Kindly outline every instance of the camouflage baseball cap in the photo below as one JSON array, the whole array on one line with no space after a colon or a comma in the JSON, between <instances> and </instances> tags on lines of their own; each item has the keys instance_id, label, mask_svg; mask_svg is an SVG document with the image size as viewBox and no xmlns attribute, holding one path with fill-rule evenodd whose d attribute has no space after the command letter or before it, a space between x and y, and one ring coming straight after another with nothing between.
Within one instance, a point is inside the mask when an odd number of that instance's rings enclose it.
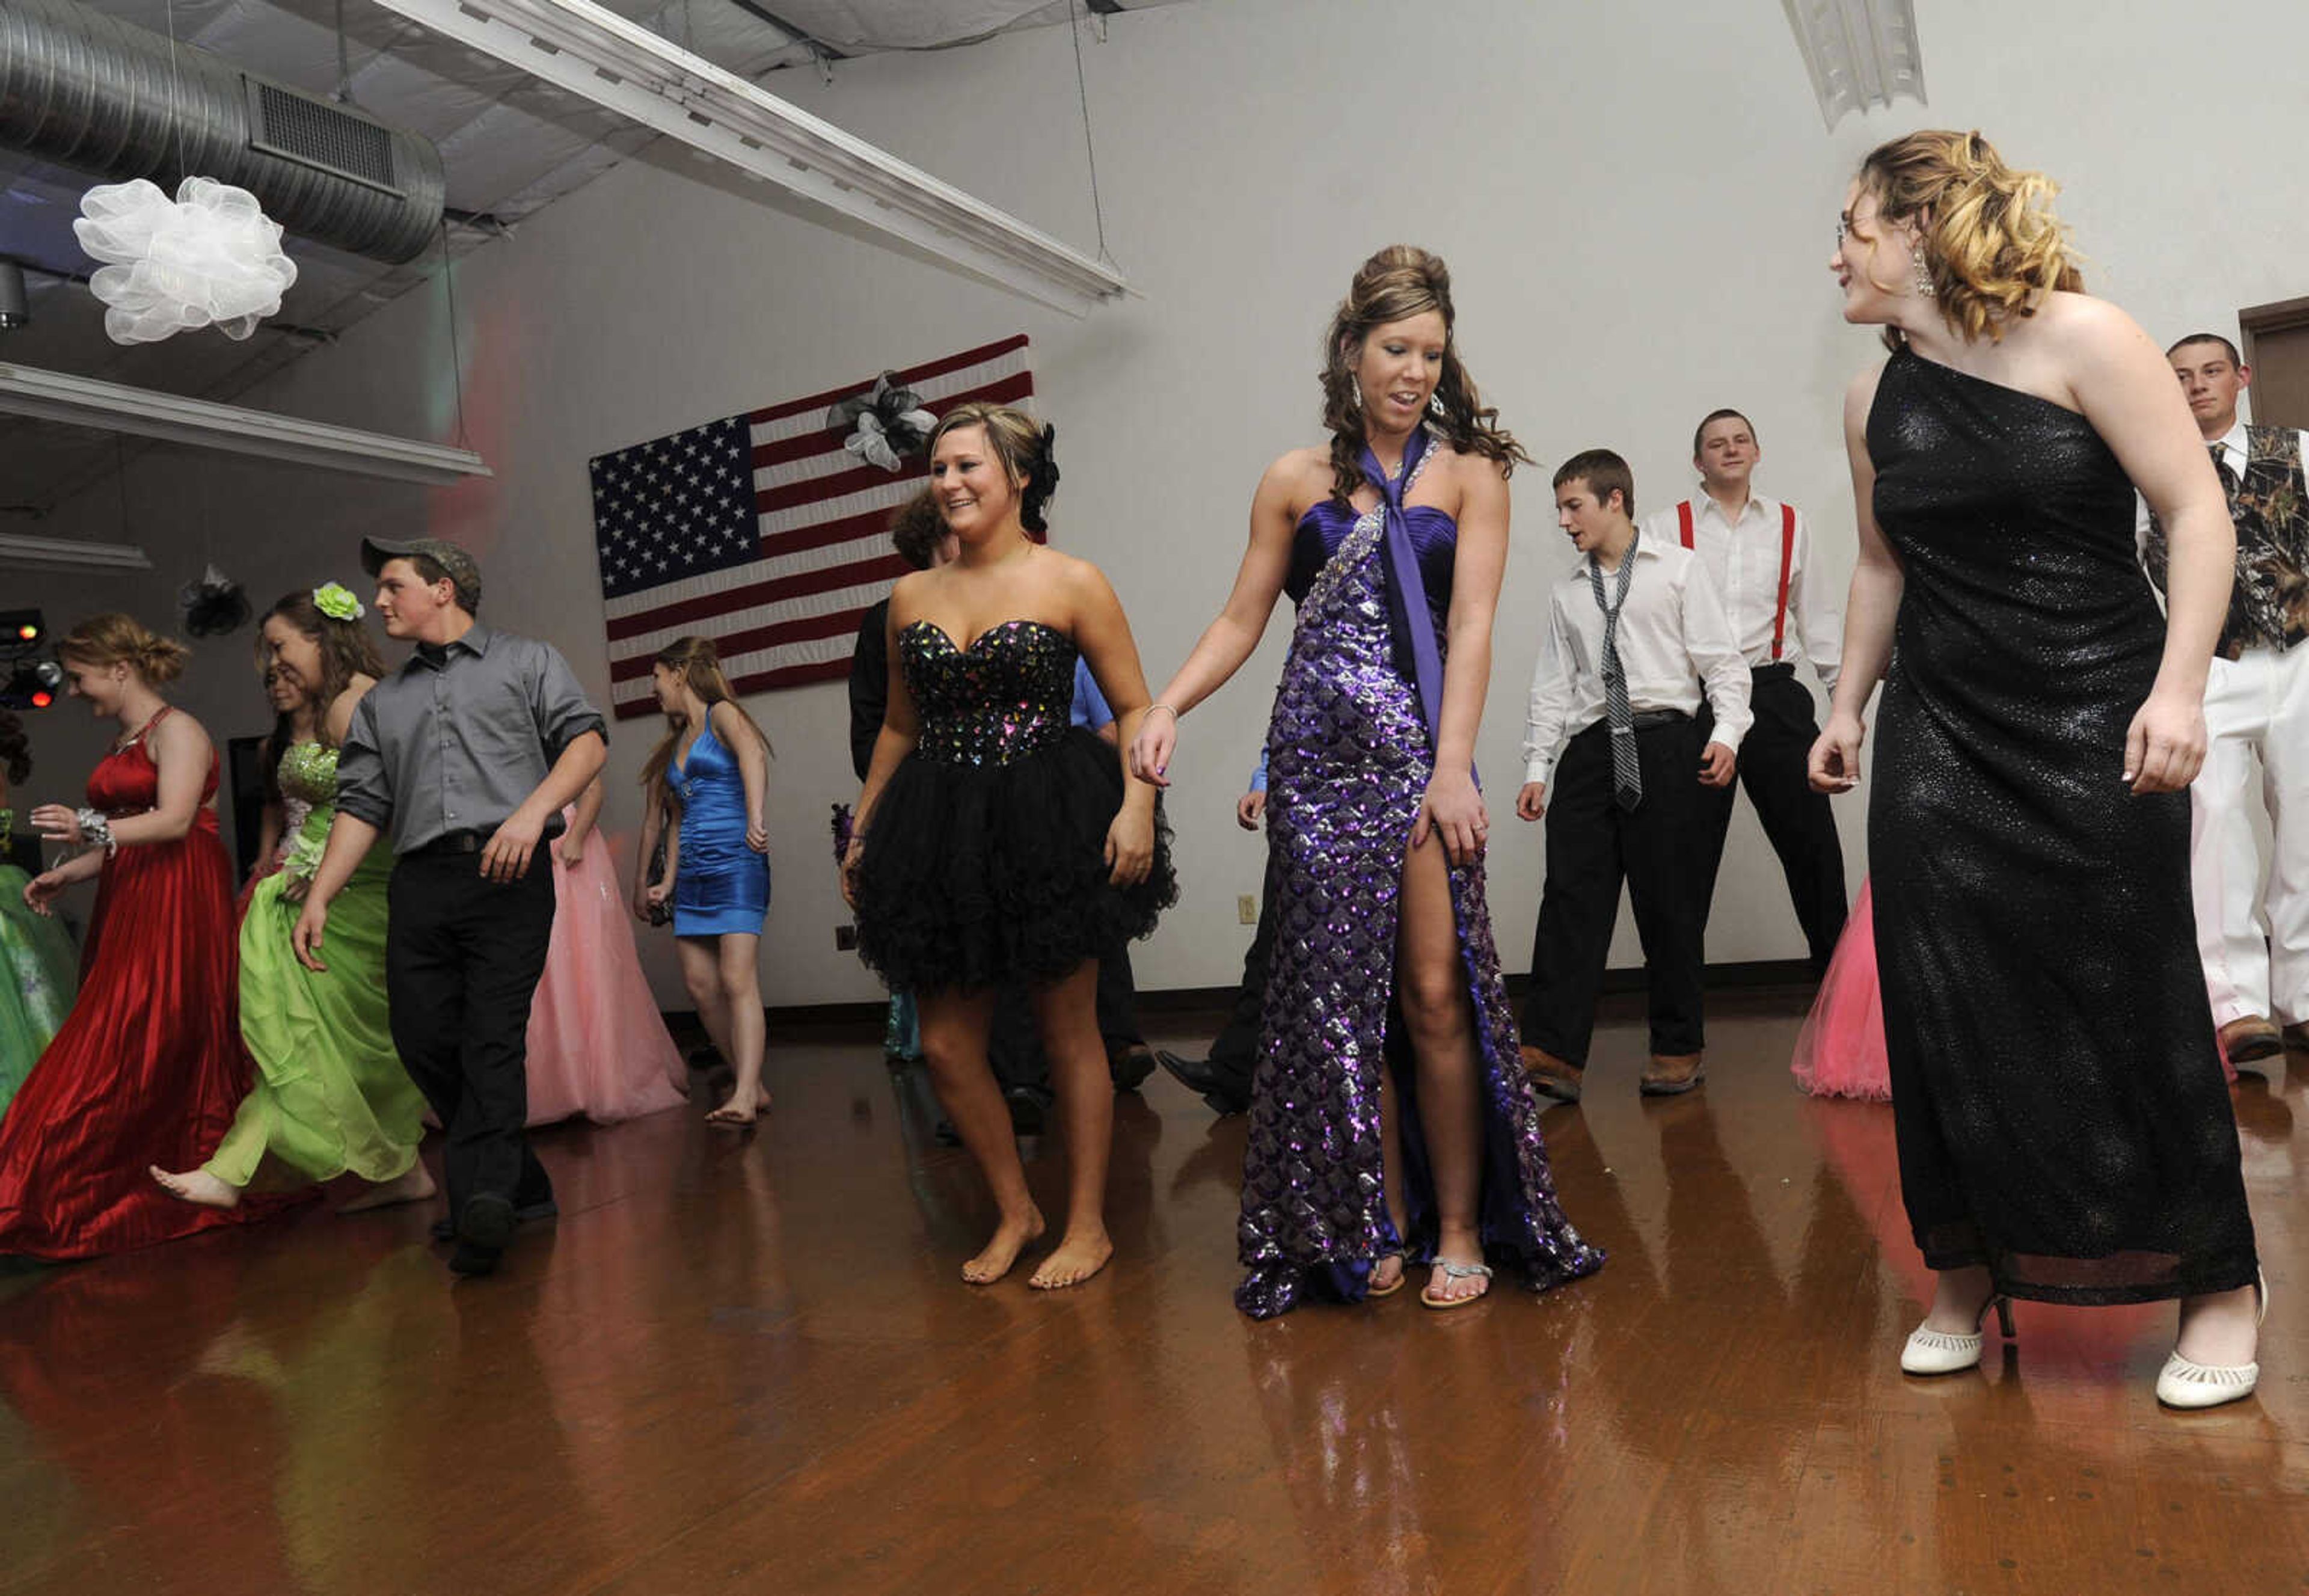
<instances>
[{"instance_id":1,"label":"camouflage baseball cap","mask_svg":"<svg viewBox=\"0 0 2309 1596\"><path fill-rule=\"evenodd\" d=\"M452 542L430 537L402 541L365 538L360 548L363 568L372 577L379 575L385 564L391 559L422 556L431 559L446 572L454 587L459 603L470 613L477 613L481 594L481 583L478 564L465 549Z\"/></svg>"}]
</instances>

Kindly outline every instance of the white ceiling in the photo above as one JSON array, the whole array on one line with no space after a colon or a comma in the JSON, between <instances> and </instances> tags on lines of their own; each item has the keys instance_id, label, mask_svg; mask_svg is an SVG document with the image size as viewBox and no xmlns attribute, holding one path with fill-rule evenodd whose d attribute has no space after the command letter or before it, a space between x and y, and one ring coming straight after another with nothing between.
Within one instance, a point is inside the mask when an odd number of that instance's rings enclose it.
<instances>
[{"instance_id":1,"label":"white ceiling","mask_svg":"<svg viewBox=\"0 0 2309 1596\"><path fill-rule=\"evenodd\" d=\"M439 250L395 267L290 238L286 244L300 272L279 317L243 344L212 333L181 334L162 343L121 349L102 334L102 308L80 281L96 265L82 254L70 227L91 177L0 151L0 254L27 265L32 325L0 336L0 360L210 399L228 400L439 272ZM448 252L461 256L644 147L657 135L361 0L346 0L344 54L353 103L380 121L430 137L447 168ZM596 0L748 80L797 65L837 73L842 58L886 50L953 48L1007 30L1177 2L1173 0ZM336 0L82 0L93 9L166 36L172 6L177 35L248 70L319 96L334 91L341 75ZM0 416L0 515L16 525L113 468L116 445L110 434Z\"/></svg>"}]
</instances>

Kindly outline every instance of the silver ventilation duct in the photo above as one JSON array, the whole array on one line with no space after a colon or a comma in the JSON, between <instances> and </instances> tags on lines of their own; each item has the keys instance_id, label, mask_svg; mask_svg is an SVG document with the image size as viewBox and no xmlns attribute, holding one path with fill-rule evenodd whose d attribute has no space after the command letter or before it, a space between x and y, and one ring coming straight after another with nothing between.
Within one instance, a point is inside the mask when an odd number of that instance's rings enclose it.
<instances>
[{"instance_id":1,"label":"silver ventilation duct","mask_svg":"<svg viewBox=\"0 0 2309 1596\"><path fill-rule=\"evenodd\" d=\"M380 124L359 111L255 76L197 47L170 40L65 0L0 0L0 146L118 182L146 177L172 194L183 177L198 174L246 188L291 234L389 263L407 262L425 250L441 222L446 180L439 153L427 138Z\"/></svg>"}]
</instances>

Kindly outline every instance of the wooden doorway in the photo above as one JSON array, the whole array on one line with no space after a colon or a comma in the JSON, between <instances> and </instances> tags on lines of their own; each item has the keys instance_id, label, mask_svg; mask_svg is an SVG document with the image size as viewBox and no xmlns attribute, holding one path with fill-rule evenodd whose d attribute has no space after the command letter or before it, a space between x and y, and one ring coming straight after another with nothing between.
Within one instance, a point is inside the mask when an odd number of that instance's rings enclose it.
<instances>
[{"instance_id":1,"label":"wooden doorway","mask_svg":"<svg viewBox=\"0 0 2309 1596\"><path fill-rule=\"evenodd\" d=\"M2256 424L2309 429L2309 297L2244 309L2239 315L2245 363L2253 369L2250 391L2252 418Z\"/></svg>"}]
</instances>

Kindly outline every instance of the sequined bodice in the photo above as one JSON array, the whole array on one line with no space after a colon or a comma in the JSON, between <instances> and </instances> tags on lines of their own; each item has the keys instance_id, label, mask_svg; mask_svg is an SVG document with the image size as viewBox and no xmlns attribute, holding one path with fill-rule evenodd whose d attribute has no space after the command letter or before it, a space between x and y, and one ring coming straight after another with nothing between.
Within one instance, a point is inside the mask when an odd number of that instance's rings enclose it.
<instances>
[{"instance_id":1,"label":"sequined bodice","mask_svg":"<svg viewBox=\"0 0 2309 1596\"><path fill-rule=\"evenodd\" d=\"M1352 507L1326 498L1309 507L1294 529L1291 558L1284 587L1295 602L1303 601L1324 566L1353 530L1361 516ZM1413 504L1405 513L1431 612L1440 621L1448 615L1455 565L1457 525L1451 515L1437 507Z\"/></svg>"},{"instance_id":2,"label":"sequined bodice","mask_svg":"<svg viewBox=\"0 0 2309 1596\"><path fill-rule=\"evenodd\" d=\"M917 756L947 764L1005 765L1054 745L1069 729L1077 649L1068 635L1040 622L1018 619L990 628L963 648L936 625L926 620L911 621L896 637L904 679L920 717Z\"/></svg>"},{"instance_id":3,"label":"sequined bodice","mask_svg":"<svg viewBox=\"0 0 2309 1596\"><path fill-rule=\"evenodd\" d=\"M276 769L283 798L299 802L309 807L331 804L335 799L339 750L309 741L291 745L283 754Z\"/></svg>"}]
</instances>

